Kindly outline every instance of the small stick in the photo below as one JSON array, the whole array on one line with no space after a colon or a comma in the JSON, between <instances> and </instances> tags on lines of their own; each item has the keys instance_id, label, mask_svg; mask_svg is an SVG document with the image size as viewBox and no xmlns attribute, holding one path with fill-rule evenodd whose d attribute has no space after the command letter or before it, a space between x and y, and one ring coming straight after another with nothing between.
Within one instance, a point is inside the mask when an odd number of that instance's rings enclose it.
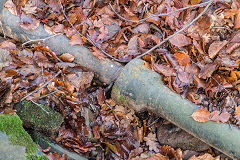
<instances>
[{"instance_id":1,"label":"small stick","mask_svg":"<svg viewBox=\"0 0 240 160\"><path fill-rule=\"evenodd\" d=\"M29 43L34 42L40 41L44 41L59 35L62 35L62 33L57 33L59 34L55 34L45 38L32 40L29 38L30 40L23 43L22 46L23 46Z\"/></svg>"},{"instance_id":2,"label":"small stick","mask_svg":"<svg viewBox=\"0 0 240 160\"><path fill-rule=\"evenodd\" d=\"M115 118L116 119L120 122L119 118L117 117L112 107L106 102L106 105L109 107L113 114Z\"/></svg>"},{"instance_id":3,"label":"small stick","mask_svg":"<svg viewBox=\"0 0 240 160\"><path fill-rule=\"evenodd\" d=\"M46 86L55 78L63 71L61 70L59 70L54 76L40 87L33 91L29 93L20 100L20 102L24 100L28 97L34 93L38 92L38 91Z\"/></svg>"},{"instance_id":4,"label":"small stick","mask_svg":"<svg viewBox=\"0 0 240 160\"><path fill-rule=\"evenodd\" d=\"M50 113L44 109L41 105L37 103L32 100L31 101L31 102L38 106L45 112L48 114Z\"/></svg>"},{"instance_id":5,"label":"small stick","mask_svg":"<svg viewBox=\"0 0 240 160\"><path fill-rule=\"evenodd\" d=\"M141 58L143 56L148 54L160 46L166 42L170 39L174 37L175 36L189 27L201 17L207 10L210 6L212 4L213 0L209 0L208 3L208 4L200 14L188 24L181 29L176 32L173 34L169 36L162 41L158 44L156 45L146 52L134 58L135 59Z\"/></svg>"},{"instance_id":6,"label":"small stick","mask_svg":"<svg viewBox=\"0 0 240 160\"><path fill-rule=\"evenodd\" d=\"M177 12L191 8L198 7L200 7L209 3L209 1L201 3L200 4L192 5L187 6L182 8L171 11L167 13L154 14L146 18L136 21L125 18L120 15L116 12L111 4L109 4L110 7L117 16L122 19L126 21L137 23L142 22L154 17L167 16L176 12Z\"/></svg>"}]
</instances>

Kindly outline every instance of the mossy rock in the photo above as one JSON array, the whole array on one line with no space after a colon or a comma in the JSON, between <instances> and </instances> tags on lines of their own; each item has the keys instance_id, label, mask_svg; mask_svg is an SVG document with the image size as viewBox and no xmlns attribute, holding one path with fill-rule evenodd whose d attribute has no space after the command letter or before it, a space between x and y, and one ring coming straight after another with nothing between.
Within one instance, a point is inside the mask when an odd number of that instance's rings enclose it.
<instances>
[{"instance_id":1,"label":"mossy rock","mask_svg":"<svg viewBox=\"0 0 240 160\"><path fill-rule=\"evenodd\" d=\"M50 108L41 104L35 104L30 101L24 101L22 102L16 106L17 112L17 113L23 122L24 126L28 128L33 128L36 130L45 132L50 133L55 133L60 127L63 122L64 119L61 114L55 111L54 111Z\"/></svg>"},{"instance_id":2,"label":"mossy rock","mask_svg":"<svg viewBox=\"0 0 240 160\"><path fill-rule=\"evenodd\" d=\"M36 160L40 158L44 160L45 160L49 159L45 156L41 155L37 155L37 150L38 152L37 146L33 141L30 136L24 129L22 126L22 122L18 116L17 115L1 114L0 115L0 159L9 160L16 160L14 159L23 160L27 159L30 160Z\"/></svg>"}]
</instances>

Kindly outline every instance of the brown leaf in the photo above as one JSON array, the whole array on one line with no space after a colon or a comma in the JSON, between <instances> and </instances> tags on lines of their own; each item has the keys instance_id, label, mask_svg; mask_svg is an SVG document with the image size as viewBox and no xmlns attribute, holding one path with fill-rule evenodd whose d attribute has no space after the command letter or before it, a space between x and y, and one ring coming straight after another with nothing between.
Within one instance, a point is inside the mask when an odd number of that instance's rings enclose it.
<instances>
[{"instance_id":1,"label":"brown leaf","mask_svg":"<svg viewBox=\"0 0 240 160\"><path fill-rule=\"evenodd\" d=\"M82 39L81 35L80 35L78 33L74 34L71 38L71 39L69 43L71 46L76 45L83 45L84 43L83 39Z\"/></svg>"},{"instance_id":2,"label":"brown leaf","mask_svg":"<svg viewBox=\"0 0 240 160\"><path fill-rule=\"evenodd\" d=\"M174 56L177 60L179 64L179 65L186 66L190 63L190 59L188 55L183 52L178 52L174 54Z\"/></svg>"},{"instance_id":3,"label":"brown leaf","mask_svg":"<svg viewBox=\"0 0 240 160\"><path fill-rule=\"evenodd\" d=\"M39 51L35 51L33 57L34 61L38 64L39 67L43 67L42 66L46 68L54 67L54 64L48 61L48 58L40 52Z\"/></svg>"},{"instance_id":4,"label":"brown leaf","mask_svg":"<svg viewBox=\"0 0 240 160\"><path fill-rule=\"evenodd\" d=\"M74 74L69 74L68 73L67 78L71 84L72 85L76 88L78 88L91 83L92 80L94 75L92 72L78 72Z\"/></svg>"},{"instance_id":5,"label":"brown leaf","mask_svg":"<svg viewBox=\"0 0 240 160\"><path fill-rule=\"evenodd\" d=\"M211 77L212 74L216 69L217 64L206 64L201 70L198 76L200 78L206 79L207 78Z\"/></svg>"},{"instance_id":6,"label":"brown leaf","mask_svg":"<svg viewBox=\"0 0 240 160\"><path fill-rule=\"evenodd\" d=\"M155 62L152 66L153 70L159 73L164 75L165 76L174 76L175 74L175 73L174 69L169 66L161 64L155 64Z\"/></svg>"},{"instance_id":7,"label":"brown leaf","mask_svg":"<svg viewBox=\"0 0 240 160\"><path fill-rule=\"evenodd\" d=\"M231 115L227 112L225 112L221 113L220 111L214 110L216 111L211 112L210 116L210 120L218 122L222 122L225 123L229 120L230 116Z\"/></svg>"},{"instance_id":8,"label":"brown leaf","mask_svg":"<svg viewBox=\"0 0 240 160\"><path fill-rule=\"evenodd\" d=\"M223 41L214 41L210 46L208 50L209 57L212 59L219 53L219 51L229 42L225 40Z\"/></svg>"},{"instance_id":9,"label":"brown leaf","mask_svg":"<svg viewBox=\"0 0 240 160\"><path fill-rule=\"evenodd\" d=\"M9 41L5 41L0 44L0 48L5 49L16 49L16 45L13 43Z\"/></svg>"},{"instance_id":10,"label":"brown leaf","mask_svg":"<svg viewBox=\"0 0 240 160\"><path fill-rule=\"evenodd\" d=\"M176 35L170 39L169 40L171 44L176 46L179 47L187 46L187 45L191 44L191 39L186 36L182 34L178 34Z\"/></svg>"},{"instance_id":11,"label":"brown leaf","mask_svg":"<svg viewBox=\"0 0 240 160\"><path fill-rule=\"evenodd\" d=\"M60 58L62 60L66 62L73 62L74 58L74 56L68 53L65 53L61 55Z\"/></svg>"},{"instance_id":12,"label":"brown leaf","mask_svg":"<svg viewBox=\"0 0 240 160\"><path fill-rule=\"evenodd\" d=\"M4 5L5 9L6 7L10 13L16 16L18 16L18 14L16 6L12 1L13 0L7 0L5 4Z\"/></svg>"},{"instance_id":13,"label":"brown leaf","mask_svg":"<svg viewBox=\"0 0 240 160\"><path fill-rule=\"evenodd\" d=\"M22 12L20 19L21 17L21 20L18 25L24 29L27 30L33 30L37 29L40 23L40 21L32 16L31 15L27 15L23 13Z\"/></svg>"},{"instance_id":14,"label":"brown leaf","mask_svg":"<svg viewBox=\"0 0 240 160\"><path fill-rule=\"evenodd\" d=\"M143 160L169 160L169 157L163 155L159 153L157 153L153 155L152 156L147 158L143 158Z\"/></svg>"},{"instance_id":15,"label":"brown leaf","mask_svg":"<svg viewBox=\"0 0 240 160\"><path fill-rule=\"evenodd\" d=\"M205 155L198 156L196 157L195 155L192 157L187 160L217 160L221 158L218 157L214 158L213 156L208 153L203 154Z\"/></svg>"},{"instance_id":16,"label":"brown leaf","mask_svg":"<svg viewBox=\"0 0 240 160\"><path fill-rule=\"evenodd\" d=\"M144 137L144 141L146 141L146 145L150 148L148 149L151 150L152 152L152 150L156 152L159 152L158 146L160 145L157 143L156 134L150 133L149 133L147 137Z\"/></svg>"},{"instance_id":17,"label":"brown leaf","mask_svg":"<svg viewBox=\"0 0 240 160\"><path fill-rule=\"evenodd\" d=\"M191 116L195 121L200 122L206 122L210 120L210 113L207 109L203 108L201 109L195 110Z\"/></svg>"}]
</instances>

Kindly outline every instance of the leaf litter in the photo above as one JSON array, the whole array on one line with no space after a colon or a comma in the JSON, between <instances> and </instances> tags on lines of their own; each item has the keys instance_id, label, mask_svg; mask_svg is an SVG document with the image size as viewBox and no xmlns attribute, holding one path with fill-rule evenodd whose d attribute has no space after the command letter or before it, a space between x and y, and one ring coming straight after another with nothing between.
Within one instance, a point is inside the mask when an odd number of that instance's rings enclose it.
<instances>
[{"instance_id":1,"label":"leaf litter","mask_svg":"<svg viewBox=\"0 0 240 160\"><path fill-rule=\"evenodd\" d=\"M49 83L46 88L42 88L37 92L27 97L28 100L38 99L49 93L51 95L43 100L50 103L50 107L54 107L68 119L64 124L59 132L59 136L53 136L60 144L78 153L89 155L91 151L105 149L106 153L97 155L98 159L111 157L127 159L129 155L138 154L142 142L140 134L144 137L150 150L161 150L148 135L139 125L139 120L132 112L114 111L117 105L107 105L103 90L93 82L93 73L89 72L83 67L73 63L74 57L67 53L63 54L59 58L47 48L35 45L24 48L18 47L10 41L5 41L0 44L1 49L8 50L11 54L12 61L8 61L1 70L2 91L0 96L2 100L1 105L13 108L13 103L18 101L32 91L44 84L61 70L62 72ZM128 61L144 54L153 47L191 22L196 16L200 15L205 6L198 4L207 2L188 0L181 2L177 0L171 1L134 1L73 1L58 0L46 1L41 0L35 1L14 1L8 0L4 5L12 14L20 16L19 26L26 30L33 30L37 28L40 22L44 24L46 30L56 33L64 33L70 40L70 45L84 45L92 50L95 56L102 60L108 57L122 61ZM239 110L240 100L239 42L239 30L240 24L238 10L240 3L236 1L232 3L225 1L213 1L208 10L186 29L169 39L169 42L162 44L159 49L152 50L147 56L151 58L142 57L146 62L147 67L161 74L164 82L169 88L201 107L192 114L193 119L199 122L205 122L210 120L240 126ZM83 113L87 112L86 107L94 113L94 119L91 123L87 123ZM152 158L164 159L165 155L161 152L154 154ZM112 24L120 27L113 33L109 28ZM89 138L92 132L96 142L90 142ZM163 13L170 13L163 16L155 16ZM186 7L190 5L199 5L195 7ZM8 112L1 109L3 113ZM25 54L21 55L22 50Z\"/></svg>"}]
</instances>

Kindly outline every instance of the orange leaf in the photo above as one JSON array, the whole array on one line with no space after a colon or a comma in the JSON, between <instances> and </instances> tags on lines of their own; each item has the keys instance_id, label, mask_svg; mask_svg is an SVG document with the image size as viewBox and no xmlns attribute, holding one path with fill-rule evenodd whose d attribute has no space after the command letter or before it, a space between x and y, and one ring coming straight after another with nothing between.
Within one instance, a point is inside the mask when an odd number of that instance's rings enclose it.
<instances>
[{"instance_id":1,"label":"orange leaf","mask_svg":"<svg viewBox=\"0 0 240 160\"><path fill-rule=\"evenodd\" d=\"M61 55L60 58L62 60L66 62L73 62L74 58L74 56L68 53L65 53Z\"/></svg>"},{"instance_id":2,"label":"orange leaf","mask_svg":"<svg viewBox=\"0 0 240 160\"><path fill-rule=\"evenodd\" d=\"M201 109L195 110L191 116L195 121L200 122L206 122L210 120L210 113L207 109L203 108Z\"/></svg>"},{"instance_id":3,"label":"orange leaf","mask_svg":"<svg viewBox=\"0 0 240 160\"><path fill-rule=\"evenodd\" d=\"M183 52L184 53L178 52L175 54L174 55L177 60L179 64L179 65L186 66L190 63L190 59L188 55Z\"/></svg>"},{"instance_id":4,"label":"orange leaf","mask_svg":"<svg viewBox=\"0 0 240 160\"><path fill-rule=\"evenodd\" d=\"M235 115L240 115L240 104L237 108L236 106Z\"/></svg>"}]
</instances>

